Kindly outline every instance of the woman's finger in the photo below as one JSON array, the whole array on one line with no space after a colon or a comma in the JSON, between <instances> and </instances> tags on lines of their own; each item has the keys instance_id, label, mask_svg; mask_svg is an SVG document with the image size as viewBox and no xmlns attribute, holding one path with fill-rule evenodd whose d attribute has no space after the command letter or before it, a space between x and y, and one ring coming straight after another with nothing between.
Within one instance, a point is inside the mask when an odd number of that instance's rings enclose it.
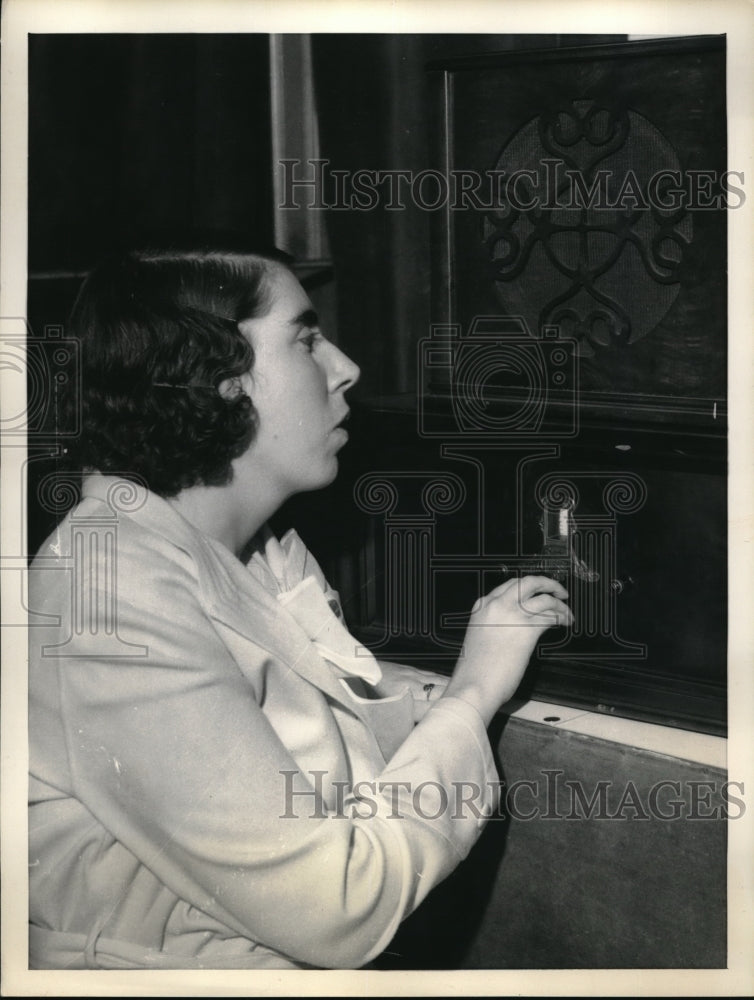
<instances>
[{"instance_id":1,"label":"woman's finger","mask_svg":"<svg viewBox=\"0 0 754 1000\"><path fill-rule=\"evenodd\" d=\"M555 611L532 615L530 620L532 624L540 627L549 628L557 626L567 627L573 624L574 620L573 613L568 610L562 612Z\"/></svg>"},{"instance_id":2,"label":"woman's finger","mask_svg":"<svg viewBox=\"0 0 754 1000\"><path fill-rule=\"evenodd\" d=\"M573 624L575 619L572 610L566 605L559 602L541 610L529 612L527 607L528 619L521 624L525 625L534 625L547 628L558 625L563 626L568 626Z\"/></svg>"},{"instance_id":3,"label":"woman's finger","mask_svg":"<svg viewBox=\"0 0 754 1000\"><path fill-rule=\"evenodd\" d=\"M568 592L562 584L551 578L544 576L527 576L520 578L514 577L490 591L487 595L487 599L500 597L511 590L517 590L520 600L524 601L537 593L549 593L561 599L568 597Z\"/></svg>"},{"instance_id":4,"label":"woman's finger","mask_svg":"<svg viewBox=\"0 0 754 1000\"><path fill-rule=\"evenodd\" d=\"M563 599L568 597L568 591L559 581L545 576L527 576L520 579L520 588L519 592L523 600L527 600L532 596L539 593L551 594L557 598Z\"/></svg>"},{"instance_id":5,"label":"woman's finger","mask_svg":"<svg viewBox=\"0 0 754 1000\"><path fill-rule=\"evenodd\" d=\"M538 594L522 603L522 607L525 612L532 614L540 614L551 611L561 614L565 612L571 613L571 609L562 601L549 594Z\"/></svg>"}]
</instances>

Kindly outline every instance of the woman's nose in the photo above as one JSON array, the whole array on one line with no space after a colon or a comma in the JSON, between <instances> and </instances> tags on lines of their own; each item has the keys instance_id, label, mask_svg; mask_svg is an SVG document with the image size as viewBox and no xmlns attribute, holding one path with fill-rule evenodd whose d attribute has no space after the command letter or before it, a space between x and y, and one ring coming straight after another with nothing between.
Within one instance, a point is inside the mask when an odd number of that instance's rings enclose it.
<instances>
[{"instance_id":1,"label":"woman's nose","mask_svg":"<svg viewBox=\"0 0 754 1000\"><path fill-rule=\"evenodd\" d=\"M332 352L330 371L330 391L340 390L345 391L355 385L361 374L359 366L335 345L331 344Z\"/></svg>"}]
</instances>

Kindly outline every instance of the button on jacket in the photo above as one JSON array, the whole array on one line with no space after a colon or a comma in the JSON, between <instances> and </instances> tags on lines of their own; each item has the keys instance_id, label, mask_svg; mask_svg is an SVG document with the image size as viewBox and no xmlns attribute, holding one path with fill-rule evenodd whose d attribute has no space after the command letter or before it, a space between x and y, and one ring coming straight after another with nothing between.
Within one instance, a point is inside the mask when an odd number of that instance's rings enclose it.
<instances>
[{"instance_id":1,"label":"button on jacket","mask_svg":"<svg viewBox=\"0 0 754 1000\"><path fill-rule=\"evenodd\" d=\"M335 594L294 532L279 542L270 536L246 566L222 545L196 530L163 499L124 480L95 474L85 481L82 500L42 548L30 573L30 967L35 968L355 968L367 963L388 945L399 924L468 853L496 802L497 777L484 724L473 707L456 698L438 698L416 725L412 693L374 698L377 662L343 630Z\"/></svg>"}]
</instances>

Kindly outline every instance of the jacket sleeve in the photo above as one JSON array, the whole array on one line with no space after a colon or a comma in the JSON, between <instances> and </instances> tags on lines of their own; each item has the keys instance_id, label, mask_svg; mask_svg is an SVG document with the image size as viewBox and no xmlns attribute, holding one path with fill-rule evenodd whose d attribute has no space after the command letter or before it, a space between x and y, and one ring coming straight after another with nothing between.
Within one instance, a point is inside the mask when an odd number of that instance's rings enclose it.
<instances>
[{"instance_id":1,"label":"jacket sleeve","mask_svg":"<svg viewBox=\"0 0 754 1000\"><path fill-rule=\"evenodd\" d=\"M43 654L30 682L38 723L46 726L47 756L57 754L69 775L72 792L109 831L178 896L222 922L234 932L313 966L352 968L362 965L385 949L400 923L470 850L495 803L497 778L484 726L473 708L455 698L442 698L432 707L374 780L343 790L342 809L325 809L317 795L316 776L303 774L264 712L264 700L243 675L200 604L192 566L153 558L148 573L125 556L119 565L119 579L139 582L122 589L118 597L117 636L142 652L120 657L102 654L88 632L72 630L60 599L61 629L72 633L63 655ZM281 666L259 648L259 675Z\"/></svg>"}]
</instances>

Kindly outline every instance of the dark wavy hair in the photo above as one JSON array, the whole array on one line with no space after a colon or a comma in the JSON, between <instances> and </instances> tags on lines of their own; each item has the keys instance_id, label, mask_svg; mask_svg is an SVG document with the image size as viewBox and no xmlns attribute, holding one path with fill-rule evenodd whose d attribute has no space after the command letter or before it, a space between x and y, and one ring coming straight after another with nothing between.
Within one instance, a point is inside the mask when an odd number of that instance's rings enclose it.
<instances>
[{"instance_id":1,"label":"dark wavy hair","mask_svg":"<svg viewBox=\"0 0 754 1000\"><path fill-rule=\"evenodd\" d=\"M265 315L271 307L269 277L273 264L289 264L290 258L275 249L254 254L215 250L130 251L110 259L92 271L84 281L70 316L70 334L81 342L81 379L66 405L79 408L81 434L68 450L68 467L116 474L139 481L161 496L172 496L195 484L223 485L232 479L231 462L248 448L256 429L256 416L251 398L241 390L219 392L220 384L250 371L254 360L252 347L239 329L239 321Z\"/></svg>"}]
</instances>

